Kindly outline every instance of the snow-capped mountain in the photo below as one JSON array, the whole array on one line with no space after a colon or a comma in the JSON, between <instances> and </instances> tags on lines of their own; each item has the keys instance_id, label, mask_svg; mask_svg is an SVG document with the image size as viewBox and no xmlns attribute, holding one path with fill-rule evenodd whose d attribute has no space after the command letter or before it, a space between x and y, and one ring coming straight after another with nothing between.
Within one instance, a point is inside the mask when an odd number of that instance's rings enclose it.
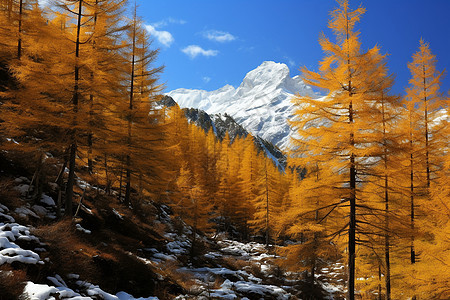
<instances>
[{"instance_id":1,"label":"snow-capped mountain","mask_svg":"<svg viewBox=\"0 0 450 300\"><path fill-rule=\"evenodd\" d=\"M293 105L290 100L294 94L307 95L315 97L319 97L310 86L306 85L299 76L291 77L287 65L270 61L265 61L258 67L247 74L238 88L228 85L214 91L183 89L177 89L167 93L183 108L197 108L205 111L210 114L226 113L233 117L237 122L254 135L257 135L283 149L288 147L291 130L287 122L293 112Z\"/></svg>"}]
</instances>

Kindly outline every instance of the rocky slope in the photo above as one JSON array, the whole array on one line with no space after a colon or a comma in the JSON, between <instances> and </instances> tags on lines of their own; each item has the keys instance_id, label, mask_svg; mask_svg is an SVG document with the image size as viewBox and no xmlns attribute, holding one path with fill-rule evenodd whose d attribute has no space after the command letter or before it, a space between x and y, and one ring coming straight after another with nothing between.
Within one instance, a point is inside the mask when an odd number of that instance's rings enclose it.
<instances>
[{"instance_id":1,"label":"rocky slope","mask_svg":"<svg viewBox=\"0 0 450 300\"><path fill-rule=\"evenodd\" d=\"M242 126L236 122L234 118L227 114L209 114L201 109L193 108L183 108L185 115L189 122L194 123L206 132L212 130L219 139L222 140L227 131L232 142L237 137L246 137L249 132ZM284 169L286 164L286 156L277 146L259 136L254 136L254 142L256 146L260 151L264 151L268 157L272 158L274 162L280 169ZM172 97L166 95L158 104L170 107L177 104Z\"/></svg>"}]
</instances>

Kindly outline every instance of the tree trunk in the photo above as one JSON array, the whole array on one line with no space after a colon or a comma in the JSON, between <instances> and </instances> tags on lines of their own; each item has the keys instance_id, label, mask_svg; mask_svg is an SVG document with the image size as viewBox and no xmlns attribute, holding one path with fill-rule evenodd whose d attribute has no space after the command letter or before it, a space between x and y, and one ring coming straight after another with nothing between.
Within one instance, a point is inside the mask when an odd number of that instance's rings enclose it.
<instances>
[{"instance_id":1,"label":"tree trunk","mask_svg":"<svg viewBox=\"0 0 450 300\"><path fill-rule=\"evenodd\" d=\"M386 300L390 300L391 298L391 292L390 271L390 250L389 229L389 212L388 191L388 179L386 175L385 180L385 227L386 225L385 232L385 274L386 296Z\"/></svg>"},{"instance_id":2,"label":"tree trunk","mask_svg":"<svg viewBox=\"0 0 450 300\"><path fill-rule=\"evenodd\" d=\"M192 262L195 255L196 239L197 221L197 216L195 213L194 218L194 223L192 229L192 242L190 250L190 258ZM196 207L193 209L197 210L198 208Z\"/></svg>"},{"instance_id":3,"label":"tree trunk","mask_svg":"<svg viewBox=\"0 0 450 300\"><path fill-rule=\"evenodd\" d=\"M17 55L19 60L21 59L22 51L22 26L23 8L23 0L20 0L19 5L19 13L18 32L18 44Z\"/></svg>"},{"instance_id":4,"label":"tree trunk","mask_svg":"<svg viewBox=\"0 0 450 300\"><path fill-rule=\"evenodd\" d=\"M111 182L110 184L108 169L107 159L107 155L105 152L104 157L104 164L105 170L106 184L105 191L107 195L110 195L110 188Z\"/></svg>"},{"instance_id":5,"label":"tree trunk","mask_svg":"<svg viewBox=\"0 0 450 300\"><path fill-rule=\"evenodd\" d=\"M75 179L75 173L74 175L76 156L76 143L72 143L70 150L69 159L69 171L67 184L66 188L65 209L65 215L68 216L72 216L73 212L72 208L73 190Z\"/></svg>"},{"instance_id":6,"label":"tree trunk","mask_svg":"<svg viewBox=\"0 0 450 300\"><path fill-rule=\"evenodd\" d=\"M350 198L349 200L350 208L348 238L348 268L349 272L348 291L348 296L349 300L354 300L355 298L354 292L355 286L355 267L356 245L356 175L355 156L352 149L352 153L350 155L350 174L349 172ZM353 122L353 104L350 100L349 109L349 124L351 125ZM352 148L355 143L354 140L354 134L352 131L350 134L350 144ZM349 90L351 91L351 81L349 85ZM349 96L352 96L351 92L350 92Z\"/></svg>"},{"instance_id":7,"label":"tree trunk","mask_svg":"<svg viewBox=\"0 0 450 300\"><path fill-rule=\"evenodd\" d=\"M386 125L385 110L384 99L382 99L382 116L383 136L383 140L384 178L385 179L384 186L385 210L385 272L386 298L386 300L391 300L390 263L390 249L389 230L390 232L389 223L389 213L390 215L389 206L389 187L388 164L387 139L386 132ZM384 97L384 95L381 96Z\"/></svg>"},{"instance_id":8,"label":"tree trunk","mask_svg":"<svg viewBox=\"0 0 450 300\"><path fill-rule=\"evenodd\" d=\"M42 178L43 174L42 169L43 167L44 153L41 152L38 158L35 176L34 185L35 189L32 197L35 203L39 202L42 196L43 192L43 185L44 179Z\"/></svg>"},{"instance_id":9,"label":"tree trunk","mask_svg":"<svg viewBox=\"0 0 450 300\"><path fill-rule=\"evenodd\" d=\"M411 249L410 258L411 264L415 264L415 253L414 244L415 236L414 231L415 227L414 220L415 216L414 197L414 176L413 159L413 155L411 152L410 159L410 168L411 166L410 173L410 219L411 239Z\"/></svg>"},{"instance_id":10,"label":"tree trunk","mask_svg":"<svg viewBox=\"0 0 450 300\"><path fill-rule=\"evenodd\" d=\"M355 156L353 152L353 148L355 144L353 130L351 127L350 138L350 147L351 145L349 177L350 195L349 203L350 205L349 228L348 235L348 268L349 272L348 291L348 296L349 300L355 300L355 266L356 244L356 173ZM354 121L353 108L353 103L351 98L353 94L352 79L352 75L350 55L349 44L349 35L350 31L349 26L349 16L346 8L346 27L347 53L348 83L347 87L350 100L349 105L349 125L351 126Z\"/></svg>"},{"instance_id":11,"label":"tree trunk","mask_svg":"<svg viewBox=\"0 0 450 300\"><path fill-rule=\"evenodd\" d=\"M126 182L125 195L125 199L124 201L125 205L129 206L131 203L130 199L131 191L131 177L130 164L131 164L129 155L127 155L126 158Z\"/></svg>"},{"instance_id":12,"label":"tree trunk","mask_svg":"<svg viewBox=\"0 0 450 300\"><path fill-rule=\"evenodd\" d=\"M92 158L93 148L93 133L91 129L89 129L89 132L87 137L88 149L88 170L89 174L92 174L93 172L93 162ZM91 93L90 98L90 102L89 121L89 127L91 128L93 120L93 105L94 97Z\"/></svg>"},{"instance_id":13,"label":"tree trunk","mask_svg":"<svg viewBox=\"0 0 450 300\"><path fill-rule=\"evenodd\" d=\"M57 212L57 218L60 219L61 215L62 194L62 191L63 179L65 171L69 158L69 154L70 148L67 148L64 154L64 162L56 179L55 182L57 185L57 191L58 195L57 204L57 209L56 214Z\"/></svg>"},{"instance_id":14,"label":"tree trunk","mask_svg":"<svg viewBox=\"0 0 450 300\"><path fill-rule=\"evenodd\" d=\"M348 288L349 300L354 300L355 298L354 294L355 284L355 263L356 241L356 177L355 158L353 153L350 158L350 215L349 228L348 235L349 233L348 242L348 263L349 277Z\"/></svg>"},{"instance_id":15,"label":"tree trunk","mask_svg":"<svg viewBox=\"0 0 450 300\"><path fill-rule=\"evenodd\" d=\"M61 209L62 193L61 188L62 187L58 186L57 190L57 194L56 211L56 216L58 220L61 218Z\"/></svg>"},{"instance_id":16,"label":"tree trunk","mask_svg":"<svg viewBox=\"0 0 450 300\"><path fill-rule=\"evenodd\" d=\"M73 107L73 127L71 135L72 141L70 148L69 165L69 171L68 182L66 188L66 192L65 209L66 207L65 215L72 216L72 210L73 190L75 179L76 154L77 150L77 141L76 143L77 131L76 133L78 107L79 89L79 72L80 40L81 24L82 8L83 0L79 0L78 14L77 23L77 28L76 49L75 53L76 59L75 66L74 89L73 97L72 101Z\"/></svg>"},{"instance_id":17,"label":"tree trunk","mask_svg":"<svg viewBox=\"0 0 450 300\"><path fill-rule=\"evenodd\" d=\"M90 103L89 114L89 131L87 139L88 145L88 170L91 175L93 172L93 162L92 158L93 148L93 133L91 127L92 129L93 123L93 118L94 112L93 114L94 104L94 95L90 93L90 98L89 105ZM95 32L96 27L97 23L97 18L98 0L96 0L95 4L94 19L93 31ZM91 84L94 84L94 72L91 72ZM92 39L93 48L95 51L95 38Z\"/></svg>"},{"instance_id":18,"label":"tree trunk","mask_svg":"<svg viewBox=\"0 0 450 300\"><path fill-rule=\"evenodd\" d=\"M430 185L430 174L429 153L429 132L428 125L429 127L428 120L428 112L427 91L426 82L425 65L423 65L423 78L424 98L424 103L425 109L424 107L425 129L425 136L426 166L426 177L427 189L429 189Z\"/></svg>"},{"instance_id":19,"label":"tree trunk","mask_svg":"<svg viewBox=\"0 0 450 300\"><path fill-rule=\"evenodd\" d=\"M378 296L377 298L378 300L382 300L382 293L381 276L381 263L382 262L378 261L378 282L379 280L378 289Z\"/></svg>"},{"instance_id":20,"label":"tree trunk","mask_svg":"<svg viewBox=\"0 0 450 300\"><path fill-rule=\"evenodd\" d=\"M119 185L119 201L121 204L122 200L122 194L123 178L123 166L122 163L120 168Z\"/></svg>"},{"instance_id":21,"label":"tree trunk","mask_svg":"<svg viewBox=\"0 0 450 300\"><path fill-rule=\"evenodd\" d=\"M135 5L133 24L132 58L131 67L130 89L129 102L129 108L128 131L128 153L126 159L126 180L125 203L126 205L130 205L131 201L130 202L131 186L131 159L130 155L131 149L131 144L132 116L134 96L134 80L135 76L136 44L136 21L137 23L136 16L136 7Z\"/></svg>"},{"instance_id":22,"label":"tree trunk","mask_svg":"<svg viewBox=\"0 0 450 300\"><path fill-rule=\"evenodd\" d=\"M410 219L411 239L410 260L411 264L415 264L416 257L415 252L414 241L415 243L415 232L414 234L415 226L414 220L415 218L414 195L414 167L413 146L412 127L411 112L410 115L410 148L411 146L410 153ZM412 296L412 300L416 300L416 296Z\"/></svg>"}]
</instances>

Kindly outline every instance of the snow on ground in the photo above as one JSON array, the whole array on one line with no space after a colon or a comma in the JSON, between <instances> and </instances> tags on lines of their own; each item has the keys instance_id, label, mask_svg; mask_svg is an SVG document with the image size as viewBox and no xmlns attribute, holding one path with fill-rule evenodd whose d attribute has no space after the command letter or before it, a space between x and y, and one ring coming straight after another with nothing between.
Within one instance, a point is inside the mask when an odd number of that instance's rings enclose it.
<instances>
[{"instance_id":1,"label":"snow on ground","mask_svg":"<svg viewBox=\"0 0 450 300\"><path fill-rule=\"evenodd\" d=\"M117 210L113 208L113 210L112 210L115 216L116 216L121 220L123 220L123 216L117 211L115 211Z\"/></svg>"},{"instance_id":2,"label":"snow on ground","mask_svg":"<svg viewBox=\"0 0 450 300\"><path fill-rule=\"evenodd\" d=\"M79 231L87 234L91 234L91 231L84 228L79 224L76 224L76 229Z\"/></svg>"},{"instance_id":3,"label":"snow on ground","mask_svg":"<svg viewBox=\"0 0 450 300\"><path fill-rule=\"evenodd\" d=\"M56 215L55 208L56 205L54 200L49 196L45 194L42 194L38 204L31 205L27 202L25 206L16 208L14 211L20 218L24 218L26 219L30 217L37 219L43 218L52 219L56 219ZM29 185L30 181L25 177L17 177L14 181L17 185L13 189L19 192L23 199L29 197L29 193L33 191L33 187ZM2 215L0 210L0 218Z\"/></svg>"},{"instance_id":4,"label":"snow on ground","mask_svg":"<svg viewBox=\"0 0 450 300\"><path fill-rule=\"evenodd\" d=\"M141 298L135 298L131 295L125 292L120 292L115 295L106 292L97 286L83 281L77 281L78 286L85 288L82 295L65 286L57 280L54 280L54 286L50 286L45 284L36 284L32 282L27 282L23 292L22 296L27 297L31 300L42 300L53 299L68 300L87 300L94 299L117 300L156 300L159 299L155 297Z\"/></svg>"},{"instance_id":5,"label":"snow on ground","mask_svg":"<svg viewBox=\"0 0 450 300\"><path fill-rule=\"evenodd\" d=\"M295 293L292 287L298 279L294 273L292 278L289 273L284 273L284 284L273 285L273 259L278 258L269 252L263 244L253 242L245 243L224 239L217 242L218 249L204 254L205 261L210 261L206 267L179 267L176 271L193 280L193 284L188 295L180 295L176 299L192 299L193 294L197 295L194 299L278 299L282 300L293 298L290 292ZM0 265L6 263L19 262L27 264L42 264L49 261L47 257L43 262L38 253L46 252L45 245L30 233L30 228L16 223L9 209L0 203ZM78 274L67 274L63 276L70 285L68 286L62 277L58 275L47 277L46 283L39 283L27 282L22 295L32 300L56 299L73 300L95 299L116 300L132 300L136 298L124 292L120 292L114 295L104 291L98 286L81 280ZM182 234L170 233L165 234L167 242L162 252L154 248L148 248L142 249L139 255L129 252L144 263L156 266L172 261L178 261L178 257L187 255L191 246L189 238L193 233L186 225ZM316 275L316 278L330 295L345 289L343 281L339 282L344 266L337 264ZM25 206L14 210L15 214L19 216L42 218L51 216L55 204L51 197L43 195L39 205ZM26 178L17 178L16 182L25 197L28 190ZM170 217L163 208L161 221L170 225ZM92 233L77 223L76 229L86 234ZM26 245L34 245L32 249L22 249L20 241L27 241ZM119 218L123 217L118 211L113 210L114 215ZM137 300L156 300L155 296ZM160 280L165 280L163 276L159 274ZM198 240L206 238L198 236Z\"/></svg>"},{"instance_id":6,"label":"snow on ground","mask_svg":"<svg viewBox=\"0 0 450 300\"><path fill-rule=\"evenodd\" d=\"M45 244L40 242L38 238L30 233L31 228L16 223L13 217L9 215L10 210L4 205L0 204L0 220L5 220L6 223L0 221L0 265L18 262L25 264L45 264L37 252L46 252ZM58 275L47 277L48 282L52 285L34 283L30 281L26 283L22 296L26 299L35 300L88 300L93 299L116 300L155 300L159 299L155 297L139 298L135 298L131 295L125 292L120 292L114 295L104 291L98 286L79 279L79 275L75 274L69 274L65 277L70 280L76 280L77 292L68 287L62 277ZM24 249L19 246L20 242L27 242L27 245L35 245L34 250ZM15 213L20 214L25 212L30 215L29 209L23 207L15 210ZM87 230L78 225L77 228L85 233L91 233ZM46 202L51 202L48 198Z\"/></svg>"},{"instance_id":7,"label":"snow on ground","mask_svg":"<svg viewBox=\"0 0 450 300\"><path fill-rule=\"evenodd\" d=\"M327 299L333 300L332 295L345 293L346 291L345 281L343 277L343 273L345 268L344 264L340 263L336 263L328 268L322 268L319 274L315 274L316 279L321 285L324 290L330 295Z\"/></svg>"},{"instance_id":8,"label":"snow on ground","mask_svg":"<svg viewBox=\"0 0 450 300\"><path fill-rule=\"evenodd\" d=\"M226 299L238 299L236 292L243 294L259 295L263 299L268 296L275 297L280 300L289 299L293 296L280 287L271 285L266 285L256 284L244 281L232 282L226 279L219 289L212 291L211 296L220 298L222 297Z\"/></svg>"},{"instance_id":9,"label":"snow on ground","mask_svg":"<svg viewBox=\"0 0 450 300\"><path fill-rule=\"evenodd\" d=\"M14 262L18 262L26 264L44 264L40 257L36 252L40 252L45 244L41 243L38 238L30 233L30 227L14 223L14 218L8 214L9 210L6 206L2 205L0 207L0 213L2 213L3 218L8 221L5 223L0 222L0 265L6 263L10 264ZM26 242L31 245L38 245L34 250L23 249L19 246L20 242ZM17 213L17 209L14 211Z\"/></svg>"},{"instance_id":10,"label":"snow on ground","mask_svg":"<svg viewBox=\"0 0 450 300\"><path fill-rule=\"evenodd\" d=\"M45 264L40 258L39 254L31 250L23 249L15 243L18 241L35 242L41 245L38 238L30 234L30 231L28 227L20 225L16 223L0 223L0 265L6 263L10 264L14 262L20 262L26 264Z\"/></svg>"},{"instance_id":11,"label":"snow on ground","mask_svg":"<svg viewBox=\"0 0 450 300\"><path fill-rule=\"evenodd\" d=\"M196 279L198 285L197 289L201 291L197 299L247 299L246 297L266 299L278 299L280 300L289 299L293 296L287 291L281 287L263 283L265 279L256 277L251 271L249 266L245 267L241 270L235 270L221 266L216 267L200 267L202 268L185 267L179 268L178 271ZM272 258L275 256L267 254L267 251L263 245L258 243L241 243L236 241L226 240L217 242L220 247L219 252L210 252L204 255L207 258L211 258L220 262L220 259L232 258L234 260L241 260L247 263L253 263L260 268L265 277L264 269L270 269L269 262L265 262L267 258ZM187 295L181 295L175 299L190 299ZM219 278L219 284L216 282Z\"/></svg>"}]
</instances>

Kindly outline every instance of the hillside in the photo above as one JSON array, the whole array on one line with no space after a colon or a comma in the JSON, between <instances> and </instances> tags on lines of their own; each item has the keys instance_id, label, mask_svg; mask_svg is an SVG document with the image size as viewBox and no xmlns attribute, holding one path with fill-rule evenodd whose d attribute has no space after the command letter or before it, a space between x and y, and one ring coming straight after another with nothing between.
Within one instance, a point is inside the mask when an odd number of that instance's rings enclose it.
<instances>
[{"instance_id":1,"label":"hillside","mask_svg":"<svg viewBox=\"0 0 450 300\"><path fill-rule=\"evenodd\" d=\"M10 170L3 168L0 213L0 299L32 299L121 299L177 299L296 299L304 293L328 294L335 293L340 289L337 279L332 285L323 275L317 274L318 280L327 291L318 286L311 291L301 273L284 273L275 262L281 257L275 255L276 250L255 242L244 243L232 240L224 234L205 235L198 231L197 237L202 243L202 249L198 249L194 257L190 256L192 228L174 215L169 207L156 203L147 203L137 211L119 204L102 190L80 180L75 193L82 197L74 222L66 218L58 220L56 202L51 195L55 195L54 184L50 181L44 184L44 193L37 200L33 197L35 190L26 176L15 177L15 170L26 173L26 169L20 162L2 157L3 167L8 163ZM49 170L47 175L49 179L57 175ZM329 271L327 275L340 276Z\"/></svg>"},{"instance_id":2,"label":"hillside","mask_svg":"<svg viewBox=\"0 0 450 300\"><path fill-rule=\"evenodd\" d=\"M163 71L174 76L171 69L158 64L160 51L177 55L169 62L190 74L184 83L194 79L210 87L220 81L213 75L227 71L213 67L213 60L225 59L234 72L238 56L258 49L236 47L246 39L221 31L198 32L205 24L185 36L199 45L173 38L167 27L191 27L186 20L169 18L149 24L138 16L137 2L125 0L0 0L0 300L74 300L239 299L245 300L400 299L450 299L450 240L450 179L448 97L439 91L443 74L429 44L422 39L407 65L411 76L403 96L393 93L395 75L388 68L388 57L377 44L368 49L357 26L366 9L361 6L353 10L347 0L339 1L330 14L329 29L319 40L324 59L302 68L302 77L291 78L287 65L268 61L248 73L238 87L227 86L215 91L180 89L164 94ZM200 12L196 6L178 4L178 8ZM163 39L165 48L155 48ZM310 18L311 8L303 15ZM150 10L159 16L162 11ZM311 43L304 44L309 52ZM323 97L313 91L323 91Z\"/></svg>"}]
</instances>

